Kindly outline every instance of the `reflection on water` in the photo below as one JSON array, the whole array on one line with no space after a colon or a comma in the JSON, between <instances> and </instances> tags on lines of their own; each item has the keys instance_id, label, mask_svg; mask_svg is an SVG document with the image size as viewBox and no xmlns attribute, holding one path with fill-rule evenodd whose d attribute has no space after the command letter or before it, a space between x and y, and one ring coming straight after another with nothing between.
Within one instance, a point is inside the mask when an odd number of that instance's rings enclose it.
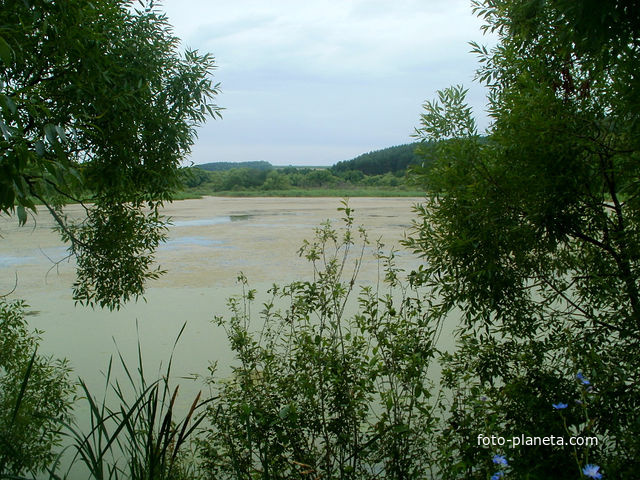
<instances>
[{"instance_id":1,"label":"reflection on water","mask_svg":"<svg viewBox=\"0 0 640 480\"><path fill-rule=\"evenodd\" d=\"M221 217L216 217L200 219L191 220L175 221L172 222L172 226L177 227L200 226L204 226L217 225L231 222L231 218L228 216L219 216Z\"/></svg>"},{"instance_id":2,"label":"reflection on water","mask_svg":"<svg viewBox=\"0 0 640 480\"><path fill-rule=\"evenodd\" d=\"M160 249L173 249L185 246L219 246L224 245L225 242L218 240L211 239L206 237L198 236L184 236L173 239L168 240L159 246ZM220 248L234 248L228 245Z\"/></svg>"},{"instance_id":3,"label":"reflection on water","mask_svg":"<svg viewBox=\"0 0 640 480\"><path fill-rule=\"evenodd\" d=\"M246 214L238 214L234 215L224 216L219 216L207 218L191 220L181 220L172 222L172 226L177 227L207 226L223 224L239 221L247 220L252 217L252 215Z\"/></svg>"},{"instance_id":4,"label":"reflection on water","mask_svg":"<svg viewBox=\"0 0 640 480\"><path fill-rule=\"evenodd\" d=\"M0 256L0 269L21 265L39 264L44 261L48 261L54 264L57 262L65 260L69 255L67 247L63 246L59 247L55 247L32 249L25 251L23 255L18 256L4 255Z\"/></svg>"},{"instance_id":5,"label":"reflection on water","mask_svg":"<svg viewBox=\"0 0 640 480\"><path fill-rule=\"evenodd\" d=\"M3 268L11 266L31 263L36 260L35 257L29 256L22 256L18 257L12 256L0 256L0 268Z\"/></svg>"}]
</instances>

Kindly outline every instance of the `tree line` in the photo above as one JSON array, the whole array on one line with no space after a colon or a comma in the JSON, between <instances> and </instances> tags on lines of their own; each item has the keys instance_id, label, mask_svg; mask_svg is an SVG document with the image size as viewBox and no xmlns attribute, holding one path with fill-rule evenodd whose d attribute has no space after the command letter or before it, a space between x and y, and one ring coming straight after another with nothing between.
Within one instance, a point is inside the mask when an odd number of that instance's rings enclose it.
<instances>
[{"instance_id":1,"label":"tree line","mask_svg":"<svg viewBox=\"0 0 640 480\"><path fill-rule=\"evenodd\" d=\"M423 164L427 161L416 153L418 142L370 152L350 160L338 162L330 168L314 167L275 167L267 162L218 162L188 167L181 171L181 177L186 188L210 192L253 190L273 191L278 190L320 188L378 187L387 188L407 187L406 177L407 169L414 165Z\"/></svg>"},{"instance_id":2,"label":"tree line","mask_svg":"<svg viewBox=\"0 0 640 480\"><path fill-rule=\"evenodd\" d=\"M389 172L383 175L366 175L356 169L342 172L334 172L328 168L319 168L289 167L264 169L242 168L234 168L222 171L207 172L197 167L191 167L182 171L183 181L189 190L196 192L221 192L251 190L258 191L270 191L296 189L346 188L355 186L362 187L384 187L393 188L405 186L404 172L393 173Z\"/></svg>"},{"instance_id":3,"label":"tree line","mask_svg":"<svg viewBox=\"0 0 640 480\"><path fill-rule=\"evenodd\" d=\"M412 143L410 144L400 145L366 153L358 156L353 159L339 162L332 166L331 170L336 173L351 171L359 171L366 175L381 175L387 173L405 172L412 165L421 164L424 160L416 152L419 143Z\"/></svg>"}]
</instances>

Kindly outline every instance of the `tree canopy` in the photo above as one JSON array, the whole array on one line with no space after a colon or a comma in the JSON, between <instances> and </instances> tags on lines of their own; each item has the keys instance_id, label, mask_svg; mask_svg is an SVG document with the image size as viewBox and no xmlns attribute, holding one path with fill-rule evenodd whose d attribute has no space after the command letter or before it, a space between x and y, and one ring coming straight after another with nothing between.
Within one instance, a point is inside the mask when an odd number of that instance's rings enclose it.
<instances>
[{"instance_id":1,"label":"tree canopy","mask_svg":"<svg viewBox=\"0 0 640 480\"><path fill-rule=\"evenodd\" d=\"M366 175L378 175L390 172L394 173L406 170L412 164L420 163L420 158L415 154L416 144L405 144L374 151L360 155L354 159L341 161L331 167L332 173L340 173L350 171L360 171Z\"/></svg>"},{"instance_id":2,"label":"tree canopy","mask_svg":"<svg viewBox=\"0 0 640 480\"><path fill-rule=\"evenodd\" d=\"M459 350L448 360L445 379L459 396L453 406L448 441L464 465L478 465L486 452L476 446L478 433L486 434L487 427L470 406L481 392L493 401L493 434L509 437L524 433L531 436L568 435L567 424L575 435L597 435L601 446L590 449L527 447L509 449L513 478L568 478L591 461L603 467L609 478L632 478L637 475L639 453L637 412L640 405L638 349L640 345L640 150L639 84L640 30L631 26L638 13L630 2L515 1L487 0L474 2L475 10L485 21L485 29L498 35L499 43L491 50L474 43L481 65L477 76L489 87L489 111L493 120L486 143L479 139L461 86L443 90L436 101L426 103L418 132L423 140L437 141L434 166L416 172L419 179L431 190L427 202L418 208L420 218L409 244L427 260L417 276L433 286L435 311L444 316L456 307L462 310ZM561 417L553 408L567 408Z\"/></svg>"},{"instance_id":3,"label":"tree canopy","mask_svg":"<svg viewBox=\"0 0 640 480\"><path fill-rule=\"evenodd\" d=\"M21 225L27 221L27 211L36 211L36 204L44 205L54 217L78 262L78 278L73 296L82 303L113 308L144 291L144 281L161 273L152 269L154 250L163 238L164 223L157 210L179 184L178 165L193 143L197 127L209 116L220 116L219 108L211 102L219 88L210 78L215 65L212 56L189 50L182 52L165 16L157 12L152 1L136 4L126 0L70 1L25 0L21 1L1 0L0 13L0 212L17 215ZM65 217L59 206L68 201L82 201L88 192L91 204L84 204L87 217L75 223Z\"/></svg>"},{"instance_id":4,"label":"tree canopy","mask_svg":"<svg viewBox=\"0 0 640 480\"><path fill-rule=\"evenodd\" d=\"M214 162L196 165L195 167L208 171L225 171L230 170L236 168L250 168L260 170L269 170L274 167L268 162L264 161L247 161L245 162Z\"/></svg>"}]
</instances>

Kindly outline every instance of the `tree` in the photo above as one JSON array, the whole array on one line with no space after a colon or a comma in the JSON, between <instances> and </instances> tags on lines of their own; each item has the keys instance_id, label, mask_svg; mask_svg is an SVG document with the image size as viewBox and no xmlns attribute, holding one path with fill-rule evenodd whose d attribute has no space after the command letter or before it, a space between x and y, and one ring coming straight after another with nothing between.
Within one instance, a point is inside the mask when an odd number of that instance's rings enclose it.
<instances>
[{"instance_id":1,"label":"tree","mask_svg":"<svg viewBox=\"0 0 640 480\"><path fill-rule=\"evenodd\" d=\"M331 167L331 173L336 174L354 171L359 171L366 175L381 175L390 172L394 173L403 172L412 164L419 163L420 159L415 152L416 144L405 144L363 154L353 159L339 162Z\"/></svg>"},{"instance_id":2,"label":"tree","mask_svg":"<svg viewBox=\"0 0 640 480\"><path fill-rule=\"evenodd\" d=\"M490 51L474 43L481 65L478 76L489 88L489 111L493 120L486 143L479 139L461 87L443 90L435 102L427 102L417 134L421 139L439 142L429 153L437 158L433 166L413 171L430 193L426 203L418 208L419 218L408 244L427 260L416 276L433 287L435 310L443 318L458 306L462 312L458 351L448 358L444 381L455 393L445 439L467 467L464 471L449 470L449 478L487 478L472 468L488 455L476 442L477 435L598 435L599 447L506 447L514 478L568 478L572 470L576 479L587 463L598 463L610 478L635 478L640 454L638 411L640 404L639 360L640 334L640 143L639 101L640 33L634 26L639 12L627 1L598 2L485 0L474 2L476 12L486 21L485 29L498 35L498 45ZM471 406L481 393L490 399L484 420Z\"/></svg>"},{"instance_id":3,"label":"tree","mask_svg":"<svg viewBox=\"0 0 640 480\"><path fill-rule=\"evenodd\" d=\"M17 215L21 225L27 221L27 214L41 204L52 214L77 261L78 279L74 287L74 298L81 303L119 309L122 302L143 294L145 281L162 273L152 267L155 248L164 238L165 223L158 210L180 183L179 163L194 142L195 128L209 116L220 116L219 108L210 102L219 89L209 78L214 66L213 57L190 50L178 53L179 41L173 34L165 16L156 11L152 1L140 3L139 9L129 0L68 1L26 0L1 0L0 9L0 212ZM83 203L87 217L77 222L65 217L60 206L67 201ZM91 205L81 202L89 194Z\"/></svg>"},{"instance_id":4,"label":"tree","mask_svg":"<svg viewBox=\"0 0 640 480\"><path fill-rule=\"evenodd\" d=\"M284 190L290 188L291 186L288 175L281 173L277 170L273 170L268 173L264 182L260 189L267 190Z\"/></svg>"}]
</instances>

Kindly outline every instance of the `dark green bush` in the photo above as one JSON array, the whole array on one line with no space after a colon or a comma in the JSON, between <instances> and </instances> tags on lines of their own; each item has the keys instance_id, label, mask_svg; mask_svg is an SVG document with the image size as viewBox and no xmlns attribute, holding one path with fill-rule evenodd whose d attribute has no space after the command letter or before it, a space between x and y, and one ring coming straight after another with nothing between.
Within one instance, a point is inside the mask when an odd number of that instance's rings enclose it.
<instances>
[{"instance_id":1,"label":"dark green bush","mask_svg":"<svg viewBox=\"0 0 640 480\"><path fill-rule=\"evenodd\" d=\"M26 305L23 301L8 302L0 297L0 477L40 473L53 466L57 457L56 448L60 446L62 425L70 421L71 409L74 387L69 378L70 371L66 361L36 354L40 341L39 331L30 331L25 318Z\"/></svg>"}]
</instances>

